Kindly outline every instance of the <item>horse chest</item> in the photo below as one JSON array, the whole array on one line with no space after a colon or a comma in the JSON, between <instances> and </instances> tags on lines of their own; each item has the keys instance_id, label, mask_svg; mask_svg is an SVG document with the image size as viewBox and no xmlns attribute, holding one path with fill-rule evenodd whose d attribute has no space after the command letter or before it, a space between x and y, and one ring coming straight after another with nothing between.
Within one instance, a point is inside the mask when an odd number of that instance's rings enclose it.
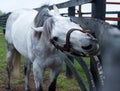
<instances>
[{"instance_id":1,"label":"horse chest","mask_svg":"<svg viewBox=\"0 0 120 91\"><path fill-rule=\"evenodd\" d=\"M41 66L42 64L42 67L46 68L50 67L48 68L53 68L58 67L63 64L63 59L60 55L56 53L56 54L49 55L45 57L45 56L42 58L38 58L40 59L39 62Z\"/></svg>"},{"instance_id":2,"label":"horse chest","mask_svg":"<svg viewBox=\"0 0 120 91\"><path fill-rule=\"evenodd\" d=\"M63 63L63 62L60 52L53 47L50 45L52 44L48 45L39 45L35 46L34 52L35 56L35 58L38 58L36 59L40 61L38 63L44 67L46 68L47 67L55 67Z\"/></svg>"}]
</instances>

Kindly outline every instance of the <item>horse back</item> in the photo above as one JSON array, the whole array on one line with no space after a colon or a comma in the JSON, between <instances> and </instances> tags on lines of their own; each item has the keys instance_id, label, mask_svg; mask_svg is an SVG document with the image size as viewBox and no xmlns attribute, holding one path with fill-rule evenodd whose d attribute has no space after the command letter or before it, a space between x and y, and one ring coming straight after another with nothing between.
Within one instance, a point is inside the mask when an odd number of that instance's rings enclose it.
<instances>
[{"instance_id":1,"label":"horse back","mask_svg":"<svg viewBox=\"0 0 120 91\"><path fill-rule=\"evenodd\" d=\"M12 13L11 14L8 18L6 25L6 30L5 37L7 42L14 45L14 46L17 50L18 51L25 56L27 56L28 52L28 46L30 46L30 41L33 30L32 27L34 24L34 17L36 16L37 12L38 11L26 9L22 9L17 11L16 11Z\"/></svg>"},{"instance_id":2,"label":"horse back","mask_svg":"<svg viewBox=\"0 0 120 91\"><path fill-rule=\"evenodd\" d=\"M15 33L17 30L17 33L22 33L23 31L26 32L24 31L26 28L27 30L26 31L28 30L29 31L28 29L27 28L30 28L27 26L31 26L28 24L32 24L32 22L34 18L37 13L37 11L33 10L25 9L22 9L15 11L9 15L8 19L7 20L6 27L6 31L5 36L8 41L13 38L11 38L12 36L11 35Z\"/></svg>"}]
</instances>

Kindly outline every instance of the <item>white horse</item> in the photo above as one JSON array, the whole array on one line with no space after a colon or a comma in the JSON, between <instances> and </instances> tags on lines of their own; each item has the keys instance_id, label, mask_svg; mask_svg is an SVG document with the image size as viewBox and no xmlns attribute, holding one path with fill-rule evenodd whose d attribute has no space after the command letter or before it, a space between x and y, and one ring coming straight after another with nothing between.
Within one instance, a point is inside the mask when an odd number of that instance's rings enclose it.
<instances>
[{"instance_id":1,"label":"white horse","mask_svg":"<svg viewBox=\"0 0 120 91\"><path fill-rule=\"evenodd\" d=\"M51 68L52 70L50 78L50 82L49 91L55 91L57 78L62 68L63 64L64 56L62 56L62 52L67 52L71 54L85 54L94 55L97 53L98 49L98 44L96 40L93 36L88 33L84 32L80 26L71 21L69 17L62 17L59 13L57 7L54 6L54 10L53 11L49 9L49 6L45 5L38 10L39 11L34 10L24 9L13 12L8 18L6 26L6 30L5 35L7 47L7 69L8 75L6 89L8 91L10 91L10 77L12 68L14 68L15 74L17 75L19 71L17 70L19 69L20 57L22 55L26 57L29 61L26 61L33 64L33 71L36 89L36 91L43 91L42 85L43 77L44 72L47 67ZM29 65L25 67L27 72L26 79L26 84L25 89L26 91L30 91L29 80L29 73L30 69Z\"/></svg>"}]
</instances>

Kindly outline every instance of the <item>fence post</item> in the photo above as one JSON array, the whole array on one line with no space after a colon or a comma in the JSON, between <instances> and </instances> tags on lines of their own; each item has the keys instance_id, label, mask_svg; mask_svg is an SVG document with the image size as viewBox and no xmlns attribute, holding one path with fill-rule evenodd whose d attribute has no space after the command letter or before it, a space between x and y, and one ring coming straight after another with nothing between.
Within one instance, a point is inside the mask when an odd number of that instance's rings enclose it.
<instances>
[{"instance_id":1,"label":"fence post","mask_svg":"<svg viewBox=\"0 0 120 91\"><path fill-rule=\"evenodd\" d=\"M79 17L82 17L82 12L81 8L82 8L80 4L79 7L78 13Z\"/></svg>"},{"instance_id":2,"label":"fence post","mask_svg":"<svg viewBox=\"0 0 120 91\"><path fill-rule=\"evenodd\" d=\"M106 5L106 0L93 0L92 7L92 17L95 18L101 19L104 20L105 19Z\"/></svg>"},{"instance_id":3,"label":"fence post","mask_svg":"<svg viewBox=\"0 0 120 91\"><path fill-rule=\"evenodd\" d=\"M120 30L120 21L118 21L118 27ZM119 11L118 16L120 19L120 13Z\"/></svg>"},{"instance_id":4,"label":"fence post","mask_svg":"<svg viewBox=\"0 0 120 91\"><path fill-rule=\"evenodd\" d=\"M105 20L106 6L106 0L93 0L92 5L92 16L93 18L97 18L100 19ZM96 91L99 91L99 89L101 85L100 81L99 80L99 75L98 77L97 73L95 69L95 68L94 64L95 66L94 61L96 61L92 58L90 58L90 69L94 79L96 87Z\"/></svg>"},{"instance_id":5,"label":"fence post","mask_svg":"<svg viewBox=\"0 0 120 91\"><path fill-rule=\"evenodd\" d=\"M68 10L68 16L75 16L75 7L69 7ZM70 78L74 75L73 74L69 67L68 66L67 64L66 66L66 76ZM68 55L69 59L71 59L71 62L74 63L74 58L70 56L69 57Z\"/></svg>"},{"instance_id":6,"label":"fence post","mask_svg":"<svg viewBox=\"0 0 120 91\"><path fill-rule=\"evenodd\" d=\"M75 16L75 7L69 7L68 10L68 16Z\"/></svg>"}]
</instances>

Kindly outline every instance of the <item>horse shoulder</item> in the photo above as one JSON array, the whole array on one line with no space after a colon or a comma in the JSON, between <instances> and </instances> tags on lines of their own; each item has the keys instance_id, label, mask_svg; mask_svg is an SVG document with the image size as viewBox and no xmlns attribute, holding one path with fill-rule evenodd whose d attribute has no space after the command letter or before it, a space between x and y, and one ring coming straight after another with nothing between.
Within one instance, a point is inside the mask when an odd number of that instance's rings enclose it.
<instances>
[{"instance_id":1,"label":"horse shoulder","mask_svg":"<svg viewBox=\"0 0 120 91\"><path fill-rule=\"evenodd\" d=\"M36 41L34 37L34 32L35 31L31 30L29 32L28 30L27 41L27 48L28 58L32 61L33 61L35 56L34 53L34 49L35 41Z\"/></svg>"},{"instance_id":2,"label":"horse shoulder","mask_svg":"<svg viewBox=\"0 0 120 91\"><path fill-rule=\"evenodd\" d=\"M33 10L25 9L22 9L15 11L12 13L10 15L7 20L6 27L6 31L5 36L6 40L10 41L11 42L13 41L11 40L12 38L13 33L14 34L17 29L18 32L18 29L22 30L20 29L25 27L24 26L28 25L29 27L28 23L29 25L33 20L37 13L37 11ZM21 30L20 34L22 32Z\"/></svg>"}]
</instances>

